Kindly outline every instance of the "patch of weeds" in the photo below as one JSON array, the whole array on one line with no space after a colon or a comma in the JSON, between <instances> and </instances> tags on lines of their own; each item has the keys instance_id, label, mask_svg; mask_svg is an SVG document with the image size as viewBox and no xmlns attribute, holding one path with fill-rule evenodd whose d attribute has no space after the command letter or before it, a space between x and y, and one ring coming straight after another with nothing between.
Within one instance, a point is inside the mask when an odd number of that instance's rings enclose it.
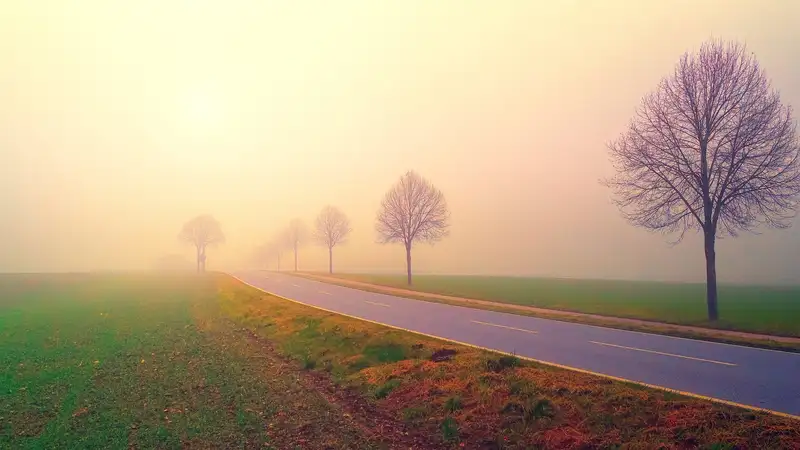
<instances>
[{"instance_id":1,"label":"patch of weeds","mask_svg":"<svg viewBox=\"0 0 800 450\"><path fill-rule=\"evenodd\" d=\"M315 368L316 366L316 359L315 359L309 355L304 355L302 358L302 368L305 370L311 370Z\"/></svg>"},{"instance_id":2,"label":"patch of weeds","mask_svg":"<svg viewBox=\"0 0 800 450\"><path fill-rule=\"evenodd\" d=\"M735 450L736 448L737 447L733 444L727 443L714 443L703 448L706 450Z\"/></svg>"},{"instance_id":3,"label":"patch of weeds","mask_svg":"<svg viewBox=\"0 0 800 450\"><path fill-rule=\"evenodd\" d=\"M516 420L520 420L526 423L531 423L543 418L551 418L555 416L555 407L548 399L540 399L538 400L531 400L522 403L516 402L509 402L502 408L501 413L511 417L512 421Z\"/></svg>"},{"instance_id":4,"label":"patch of weeds","mask_svg":"<svg viewBox=\"0 0 800 450\"><path fill-rule=\"evenodd\" d=\"M534 420L542 418L550 418L554 417L555 413L555 408L551 401L547 399L540 399L534 403L532 408L530 407L526 408L526 419L530 420Z\"/></svg>"},{"instance_id":5,"label":"patch of weeds","mask_svg":"<svg viewBox=\"0 0 800 450\"><path fill-rule=\"evenodd\" d=\"M371 365L368 359L367 359L363 357L357 360L350 363L348 365L352 370L357 371L370 367Z\"/></svg>"},{"instance_id":6,"label":"patch of weeds","mask_svg":"<svg viewBox=\"0 0 800 450\"><path fill-rule=\"evenodd\" d=\"M388 396L390 392L396 388L401 384L400 380L396 379L390 379L384 383L384 384L377 388L374 394L375 398L382 399Z\"/></svg>"},{"instance_id":7,"label":"patch of weeds","mask_svg":"<svg viewBox=\"0 0 800 450\"><path fill-rule=\"evenodd\" d=\"M516 356L504 355L498 358L491 358L486 360L485 367L487 371L498 373L506 369L519 366L521 362Z\"/></svg>"},{"instance_id":8,"label":"patch of weeds","mask_svg":"<svg viewBox=\"0 0 800 450\"><path fill-rule=\"evenodd\" d=\"M380 363L393 363L407 359L406 350L403 346L395 344L386 344L382 345L370 345L364 348L362 354L369 360L376 361Z\"/></svg>"},{"instance_id":9,"label":"patch of weeds","mask_svg":"<svg viewBox=\"0 0 800 450\"><path fill-rule=\"evenodd\" d=\"M444 407L447 412L452 413L456 411L461 409L463 405L462 402L461 397L456 395L448 398L444 403Z\"/></svg>"},{"instance_id":10,"label":"patch of weeds","mask_svg":"<svg viewBox=\"0 0 800 450\"><path fill-rule=\"evenodd\" d=\"M298 337L305 339L311 339L319 337L321 334L318 329L322 319L316 318L301 317L294 320L298 323L306 326L298 332Z\"/></svg>"},{"instance_id":11,"label":"patch of weeds","mask_svg":"<svg viewBox=\"0 0 800 450\"><path fill-rule=\"evenodd\" d=\"M459 435L458 426L456 420L448 416L443 421L441 425L442 438L446 442L451 442L457 440Z\"/></svg>"},{"instance_id":12,"label":"patch of weeds","mask_svg":"<svg viewBox=\"0 0 800 450\"><path fill-rule=\"evenodd\" d=\"M513 379L509 384L509 393L512 395L524 396L533 394L535 390L535 386L530 380L522 379Z\"/></svg>"},{"instance_id":13,"label":"patch of weeds","mask_svg":"<svg viewBox=\"0 0 800 450\"><path fill-rule=\"evenodd\" d=\"M423 418L427 415L428 411L427 407L423 407L413 407L405 408L402 412L403 419L407 422L416 422Z\"/></svg>"}]
</instances>

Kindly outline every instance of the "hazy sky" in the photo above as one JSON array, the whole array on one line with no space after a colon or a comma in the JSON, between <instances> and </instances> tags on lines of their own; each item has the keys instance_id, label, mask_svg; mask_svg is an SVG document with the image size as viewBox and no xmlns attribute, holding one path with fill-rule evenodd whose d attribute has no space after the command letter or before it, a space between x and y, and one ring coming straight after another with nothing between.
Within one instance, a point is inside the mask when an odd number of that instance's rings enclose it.
<instances>
[{"instance_id":1,"label":"hazy sky","mask_svg":"<svg viewBox=\"0 0 800 450\"><path fill-rule=\"evenodd\" d=\"M172 253L194 254L175 239L184 221L197 214L211 213L221 221L229 243L209 253L209 268L234 265L296 216L310 222L325 204L337 205L350 216L354 230L350 244L337 250L335 264L342 270L403 270L403 248L375 244L374 216L384 192L408 169L416 170L444 191L452 212L452 236L434 247L420 246L414 254L418 271L453 273L493 273L689 280L703 280L703 251L696 236L673 248L666 237L633 228L623 220L598 179L611 174L605 144L622 132L641 98L671 71L681 54L711 37L740 39L756 54L786 102L800 109L800 1L602 1L460 0L312 1L82 0L77 2L6 0L0 6L0 271L44 271L147 268L159 257ZM722 281L800 282L800 227L720 242L717 269ZM327 265L325 250L311 247L301 250L301 269L323 269Z\"/></svg>"}]
</instances>

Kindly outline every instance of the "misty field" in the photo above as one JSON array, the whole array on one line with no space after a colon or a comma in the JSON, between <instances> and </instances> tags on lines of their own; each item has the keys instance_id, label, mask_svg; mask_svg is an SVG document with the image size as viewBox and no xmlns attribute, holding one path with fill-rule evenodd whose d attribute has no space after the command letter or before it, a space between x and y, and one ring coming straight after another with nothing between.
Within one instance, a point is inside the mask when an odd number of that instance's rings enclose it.
<instances>
[{"instance_id":1,"label":"misty field","mask_svg":"<svg viewBox=\"0 0 800 450\"><path fill-rule=\"evenodd\" d=\"M780 287L737 285L719 285L720 317L718 324L711 324L707 321L704 284L602 280L510 277L415 275L412 287L407 287L405 275L335 274L336 277L392 287L474 299L611 316L632 318L690 325L705 326L789 336L800 336L800 286L784 286Z\"/></svg>"},{"instance_id":2,"label":"misty field","mask_svg":"<svg viewBox=\"0 0 800 450\"><path fill-rule=\"evenodd\" d=\"M321 442L332 448L374 448L371 444L319 395L298 383L291 367L250 345L237 328L216 312L217 286L212 278L182 277L60 275L0 275L0 448L291 448L309 441Z\"/></svg>"}]
</instances>

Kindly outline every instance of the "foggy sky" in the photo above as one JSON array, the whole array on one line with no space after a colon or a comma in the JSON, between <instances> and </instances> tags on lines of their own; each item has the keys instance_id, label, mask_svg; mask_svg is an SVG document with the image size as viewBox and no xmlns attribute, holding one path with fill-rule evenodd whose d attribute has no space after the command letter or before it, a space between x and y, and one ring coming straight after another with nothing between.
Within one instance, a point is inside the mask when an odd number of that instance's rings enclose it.
<instances>
[{"instance_id":1,"label":"foggy sky","mask_svg":"<svg viewBox=\"0 0 800 450\"><path fill-rule=\"evenodd\" d=\"M374 217L383 194L406 170L414 169L444 191L452 213L451 236L433 247L419 246L413 253L418 272L471 273L678 280L704 280L703 250L697 235L671 247L668 238L627 225L598 180L611 174L605 144L622 133L641 98L672 70L680 55L711 37L742 40L755 53L786 103L800 109L800 2L792 1L492 1L137 1L83 0L79 2L7 0L0 5L0 271L62 271L146 269L167 253L194 254L175 237L186 220L198 214L211 213L220 221L229 242L209 252L208 269L240 266L251 250L298 216L310 224L323 205L333 204L349 215L354 230L349 244L335 250L335 267L347 271L402 271L405 257L401 246L376 245ZM721 282L797 282L800 278L800 229L795 228L720 241L717 254ZM301 269L326 269L326 250L309 245L300 255Z\"/></svg>"}]
</instances>

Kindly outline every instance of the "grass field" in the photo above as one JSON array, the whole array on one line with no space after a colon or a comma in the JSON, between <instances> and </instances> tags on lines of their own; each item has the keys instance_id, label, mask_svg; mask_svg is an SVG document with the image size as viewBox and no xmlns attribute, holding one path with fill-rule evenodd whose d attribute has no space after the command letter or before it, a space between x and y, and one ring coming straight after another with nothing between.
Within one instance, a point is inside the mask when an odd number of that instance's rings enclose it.
<instances>
[{"instance_id":1,"label":"grass field","mask_svg":"<svg viewBox=\"0 0 800 450\"><path fill-rule=\"evenodd\" d=\"M719 301L720 321L710 325L706 319L705 284L693 284L605 280L472 276L448 276L418 275L414 277L414 285L408 288L404 275L336 274L337 277L387 286L475 299L611 316L649 320L696 326L710 326L728 329L789 336L800 336L800 286L775 287L736 285L719 285Z\"/></svg>"},{"instance_id":2,"label":"grass field","mask_svg":"<svg viewBox=\"0 0 800 450\"><path fill-rule=\"evenodd\" d=\"M724 406L574 372L543 366L332 314L264 294L225 275L211 274L203 277L158 277L107 275L0 276L0 425L0 448L276 448L280 449L387 448L466 448L470 449L565 448L800 448L800 428L794 420Z\"/></svg>"},{"instance_id":3,"label":"grass field","mask_svg":"<svg viewBox=\"0 0 800 450\"><path fill-rule=\"evenodd\" d=\"M294 372L266 358L262 351L249 346L236 329L216 312L217 289L214 279L126 276L52 275L0 275L0 448L30 449L155 448L291 448L313 439L335 448L374 448L372 443L319 395L297 382Z\"/></svg>"}]
</instances>

